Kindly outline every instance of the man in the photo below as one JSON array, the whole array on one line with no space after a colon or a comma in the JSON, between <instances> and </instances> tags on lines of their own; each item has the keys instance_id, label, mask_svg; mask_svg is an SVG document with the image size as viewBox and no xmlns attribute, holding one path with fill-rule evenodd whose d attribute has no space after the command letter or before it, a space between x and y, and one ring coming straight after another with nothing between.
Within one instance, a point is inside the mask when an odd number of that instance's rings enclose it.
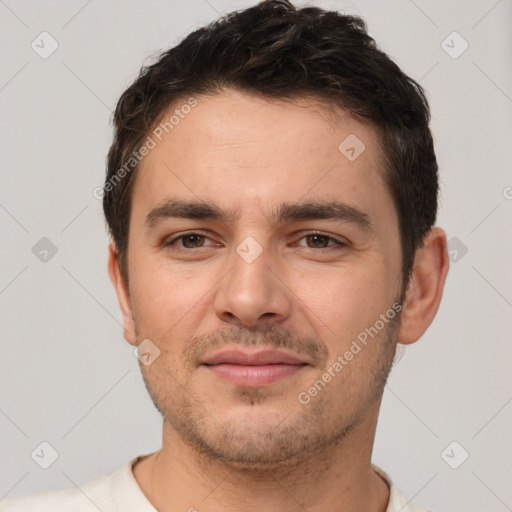
<instances>
[{"instance_id":1,"label":"man","mask_svg":"<svg viewBox=\"0 0 512 512\"><path fill-rule=\"evenodd\" d=\"M162 449L132 460L112 474L73 489L50 492L6 502L0 510L103 511L335 511L416 512L426 510L406 500L384 471L370 462L382 394L398 344L415 343L432 322L439 306L448 269L445 232L434 225L437 211L438 171L429 125L429 108L422 89L374 45L361 19L315 8L296 9L285 0L271 0L228 16L193 33L145 69L119 100L114 117L115 136L109 155L103 202L111 238L108 268L122 310L125 340L138 347L141 369L150 396L163 417Z\"/></svg>"}]
</instances>

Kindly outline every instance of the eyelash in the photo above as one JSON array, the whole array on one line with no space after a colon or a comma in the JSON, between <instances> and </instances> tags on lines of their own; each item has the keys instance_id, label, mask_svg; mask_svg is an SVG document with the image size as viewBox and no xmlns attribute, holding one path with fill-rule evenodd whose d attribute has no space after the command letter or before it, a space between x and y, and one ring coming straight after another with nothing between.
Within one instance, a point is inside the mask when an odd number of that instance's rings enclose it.
<instances>
[{"instance_id":1,"label":"eyelash","mask_svg":"<svg viewBox=\"0 0 512 512\"><path fill-rule=\"evenodd\" d=\"M189 248L177 246L176 242L189 236L196 235L205 239L209 239L207 236L197 232L190 232L184 233L163 243L165 247L180 252L190 252L205 248L206 247ZM340 241L331 236L321 232L314 231L308 232L301 237L301 240L309 236L320 236L328 239L328 243L332 241L335 244L330 246L317 248L311 247L304 247L307 249L315 251L322 251L336 249L340 249L345 247L349 244Z\"/></svg>"}]
</instances>

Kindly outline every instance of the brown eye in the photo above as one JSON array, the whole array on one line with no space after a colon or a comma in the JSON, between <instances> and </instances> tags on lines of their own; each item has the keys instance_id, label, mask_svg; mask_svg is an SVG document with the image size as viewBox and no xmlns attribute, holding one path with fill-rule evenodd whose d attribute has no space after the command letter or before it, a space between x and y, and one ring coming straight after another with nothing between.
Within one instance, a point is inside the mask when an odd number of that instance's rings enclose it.
<instances>
[{"instance_id":1,"label":"brown eye","mask_svg":"<svg viewBox=\"0 0 512 512\"><path fill-rule=\"evenodd\" d=\"M187 252L193 252L194 249L206 248L210 246L207 243L210 239L206 236L199 233L192 232L177 236L172 239L165 242L164 246L175 251Z\"/></svg>"},{"instance_id":2,"label":"brown eye","mask_svg":"<svg viewBox=\"0 0 512 512\"><path fill-rule=\"evenodd\" d=\"M201 235L195 234L191 234L189 235L185 235L178 238L182 240L182 243L183 247L190 248L194 248L201 247L204 245L204 241L205 237Z\"/></svg>"},{"instance_id":3,"label":"brown eye","mask_svg":"<svg viewBox=\"0 0 512 512\"><path fill-rule=\"evenodd\" d=\"M344 248L347 244L343 242L338 240L333 237L323 233L315 232L307 233L301 238L301 243L299 244L309 249L316 249L320 250L325 249L339 249Z\"/></svg>"},{"instance_id":4,"label":"brown eye","mask_svg":"<svg viewBox=\"0 0 512 512\"><path fill-rule=\"evenodd\" d=\"M308 242L308 245L312 247L313 248L324 248L328 247L329 241L333 239L329 236L317 234L310 234L305 237Z\"/></svg>"}]
</instances>

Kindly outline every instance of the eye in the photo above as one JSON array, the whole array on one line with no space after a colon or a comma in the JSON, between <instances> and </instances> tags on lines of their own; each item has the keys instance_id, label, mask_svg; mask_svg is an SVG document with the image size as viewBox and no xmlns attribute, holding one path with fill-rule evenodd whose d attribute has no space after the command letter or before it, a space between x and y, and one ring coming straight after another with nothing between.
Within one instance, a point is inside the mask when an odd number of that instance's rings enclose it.
<instances>
[{"instance_id":1,"label":"eye","mask_svg":"<svg viewBox=\"0 0 512 512\"><path fill-rule=\"evenodd\" d=\"M341 247L346 246L346 244L328 235L321 233L316 232L312 232L305 235L300 240L306 240L307 247L313 249L328 249L332 247Z\"/></svg>"},{"instance_id":2,"label":"eye","mask_svg":"<svg viewBox=\"0 0 512 512\"><path fill-rule=\"evenodd\" d=\"M204 245L205 238L201 235L197 234L191 234L187 235L184 235L178 238L182 240L182 245L187 248L193 248L200 247Z\"/></svg>"},{"instance_id":3,"label":"eye","mask_svg":"<svg viewBox=\"0 0 512 512\"><path fill-rule=\"evenodd\" d=\"M196 232L182 233L182 234L164 242L164 246L169 249L181 252L192 252L197 249L210 247L218 245L205 235ZM323 250L342 248L348 245L347 244L329 235L319 232L310 232L301 237L300 241L305 240L305 244L299 243L298 245L314 250L316 249ZM213 243L210 244L206 243L209 241Z\"/></svg>"},{"instance_id":4,"label":"eye","mask_svg":"<svg viewBox=\"0 0 512 512\"><path fill-rule=\"evenodd\" d=\"M189 232L191 233L182 234L169 240L163 243L167 247L181 251L186 251L190 249L198 249L206 246L206 241L210 239L204 235L193 232Z\"/></svg>"}]
</instances>

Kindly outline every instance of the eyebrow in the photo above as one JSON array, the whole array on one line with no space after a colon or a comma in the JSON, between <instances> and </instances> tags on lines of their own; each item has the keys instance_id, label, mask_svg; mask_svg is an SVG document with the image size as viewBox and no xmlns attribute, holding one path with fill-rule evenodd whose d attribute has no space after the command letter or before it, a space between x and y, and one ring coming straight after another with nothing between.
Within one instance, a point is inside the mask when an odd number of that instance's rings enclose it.
<instances>
[{"instance_id":1,"label":"eyebrow","mask_svg":"<svg viewBox=\"0 0 512 512\"><path fill-rule=\"evenodd\" d=\"M373 231L374 227L367 214L351 206L335 201L311 201L299 203L284 203L272 212L269 218L270 222L275 225L289 221L320 220L335 220L353 224L366 231ZM148 213L145 219L146 230L150 230L168 218L183 218L197 220L213 220L230 223L236 218L236 211L225 211L216 204L206 201L192 201L177 199L166 199Z\"/></svg>"}]
</instances>

